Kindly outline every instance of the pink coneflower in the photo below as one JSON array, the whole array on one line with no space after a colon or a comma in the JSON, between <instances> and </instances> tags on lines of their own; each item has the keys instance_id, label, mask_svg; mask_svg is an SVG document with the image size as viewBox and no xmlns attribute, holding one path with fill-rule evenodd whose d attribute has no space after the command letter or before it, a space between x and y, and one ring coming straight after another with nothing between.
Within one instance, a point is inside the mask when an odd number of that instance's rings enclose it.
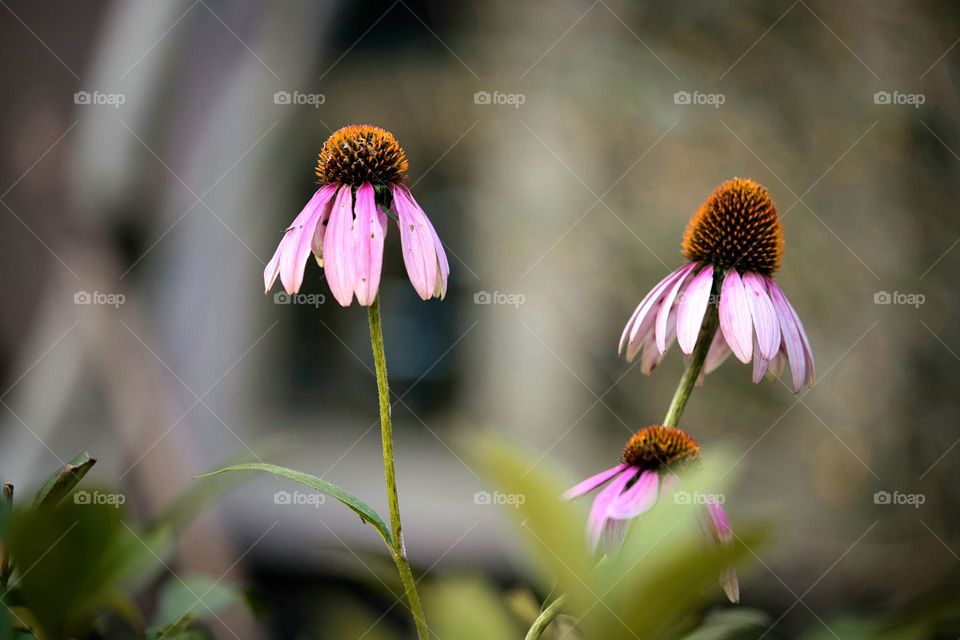
<instances>
[{"instance_id":1,"label":"pink coneflower","mask_svg":"<svg viewBox=\"0 0 960 640\"><path fill-rule=\"evenodd\" d=\"M320 187L286 231L264 273L265 288L268 292L279 276L287 294L299 292L308 258L312 252L324 272L333 296L343 306L350 306L355 293L359 305L370 306L378 295L388 214L396 220L399 227L405 267L411 282L422 299L445 296L449 271L449 265L442 245L431 223L405 184L408 163L404 152L390 132L370 125L351 125L334 132L325 143L319 155L316 171ZM395 213L388 212L391 204Z\"/></svg>"},{"instance_id":2,"label":"pink coneflower","mask_svg":"<svg viewBox=\"0 0 960 640\"><path fill-rule=\"evenodd\" d=\"M632 436L625 446L620 464L584 480L566 492L563 497L568 500L579 498L609 482L607 486L596 495L589 516L587 530L591 546L595 551L602 537L607 536L615 543L622 534L625 521L638 517L652 508L658 500L675 494L681 483L675 471L700 459L701 454L699 445L693 438L680 429L655 425L641 429ZM723 508L717 499L709 499L704 520L712 539L719 544L732 545L733 536L729 521ZM733 602L739 601L739 587L735 569L729 567L721 577L721 583L728 598Z\"/></svg>"},{"instance_id":3,"label":"pink coneflower","mask_svg":"<svg viewBox=\"0 0 960 640\"><path fill-rule=\"evenodd\" d=\"M808 338L797 314L771 276L781 263L784 243L781 224L775 206L765 188L750 180L735 178L720 185L701 206L688 225L682 244L682 252L688 263L673 272L656 285L640 303L624 328L619 347L629 362L641 353L641 369L647 374L657 365L675 338L684 354L692 354L709 305L718 304L720 331L716 333L706 358L704 373L712 371L732 353L743 363L753 362L753 379L756 384L769 371L777 376L785 362L789 362L795 393L814 380L814 361Z\"/></svg>"}]
</instances>

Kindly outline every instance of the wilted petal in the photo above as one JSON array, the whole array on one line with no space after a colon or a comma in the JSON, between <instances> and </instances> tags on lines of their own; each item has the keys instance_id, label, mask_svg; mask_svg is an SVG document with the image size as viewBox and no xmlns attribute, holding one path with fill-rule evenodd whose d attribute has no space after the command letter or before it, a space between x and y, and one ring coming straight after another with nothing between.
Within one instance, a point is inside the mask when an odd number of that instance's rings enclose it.
<instances>
[{"instance_id":1,"label":"wilted petal","mask_svg":"<svg viewBox=\"0 0 960 640\"><path fill-rule=\"evenodd\" d=\"M794 391L798 393L805 383L806 377L806 362L805 347L791 309L779 288L771 278L767 278L768 290L780 325L783 344L791 370Z\"/></svg>"},{"instance_id":2,"label":"wilted petal","mask_svg":"<svg viewBox=\"0 0 960 640\"><path fill-rule=\"evenodd\" d=\"M653 313L667 288L679 277L684 273L688 266L688 264L676 270L655 285L648 293L637 307L628 321L622 333L619 345L618 353L622 353L624 347L628 342L634 346L633 353L635 355L646 334L647 330L652 327L655 319L655 313ZM633 356L628 356L626 360L631 361Z\"/></svg>"},{"instance_id":3,"label":"wilted petal","mask_svg":"<svg viewBox=\"0 0 960 640\"><path fill-rule=\"evenodd\" d=\"M707 265L694 277L685 291L679 306L677 322L677 337L681 350L686 354L692 353L698 337L706 310L708 305L713 282L713 269L712 265Z\"/></svg>"}]
</instances>

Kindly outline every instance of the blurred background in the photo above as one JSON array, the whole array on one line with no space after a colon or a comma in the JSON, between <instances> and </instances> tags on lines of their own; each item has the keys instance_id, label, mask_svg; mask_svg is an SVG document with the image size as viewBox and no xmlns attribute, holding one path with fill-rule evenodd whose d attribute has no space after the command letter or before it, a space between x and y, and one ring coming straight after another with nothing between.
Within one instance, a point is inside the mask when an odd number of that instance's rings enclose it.
<instances>
[{"instance_id":1,"label":"blurred background","mask_svg":"<svg viewBox=\"0 0 960 640\"><path fill-rule=\"evenodd\" d=\"M134 515L156 513L200 474L231 456L262 457L339 483L385 513L374 380L364 310L335 304L316 265L308 265L303 293L318 295L295 304L262 291L262 272L284 230L315 189L314 159L327 135L348 123L372 123L394 132L411 162L409 183L447 247L452 272L446 301L421 303L404 275L396 227L389 231L382 287L402 504L409 555L426 580L475 573L507 590L524 581L524 558L497 508L474 497L485 485L463 445L463 434L492 429L521 439L574 480L613 465L632 430L661 420L684 364L675 349L650 378L616 357L622 326L647 290L682 262L678 248L687 219L717 184L733 176L750 177L768 187L783 218L788 249L778 280L807 327L817 362L817 384L797 397L777 381L752 386L749 368L730 360L697 390L682 421L707 452L725 450L731 459L727 505L733 521L770 520L777 536L742 579L743 603L768 612L776 633L789 637L852 611L869 615L957 583L960 502L953 480L960 465L958 270L960 171L960 7L950 2L566 1L227 2L223 0L44 3L4 0L0 12L3 101L0 111L0 256L7 279L0 328L0 477L28 488L84 448L100 461L91 476L124 492ZM279 481L249 482L190 528L169 571L206 570L261 590L272 613L259 622L237 619L240 637L380 637L362 625L356 634L329 631L329 616L356 607L388 628L407 623L379 581L389 570L375 534L339 504L275 504Z\"/></svg>"}]
</instances>

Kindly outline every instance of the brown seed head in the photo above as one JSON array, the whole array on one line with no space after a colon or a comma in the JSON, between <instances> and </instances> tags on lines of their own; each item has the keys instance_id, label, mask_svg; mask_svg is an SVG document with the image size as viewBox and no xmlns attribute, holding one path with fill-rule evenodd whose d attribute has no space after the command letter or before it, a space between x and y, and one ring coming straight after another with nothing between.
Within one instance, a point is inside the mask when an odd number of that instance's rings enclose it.
<instances>
[{"instance_id":1,"label":"brown seed head","mask_svg":"<svg viewBox=\"0 0 960 640\"><path fill-rule=\"evenodd\" d=\"M699 444L693 438L680 429L656 425L643 428L634 434L626 444L621 458L624 463L644 469L657 470L676 465L680 466L700 459L701 455Z\"/></svg>"},{"instance_id":2,"label":"brown seed head","mask_svg":"<svg viewBox=\"0 0 960 640\"><path fill-rule=\"evenodd\" d=\"M401 183L405 181L409 165L404 152L392 134L384 129L369 125L349 125L333 133L326 141L319 155L316 170L320 185L334 183L358 186L366 182L376 185Z\"/></svg>"},{"instance_id":3,"label":"brown seed head","mask_svg":"<svg viewBox=\"0 0 960 640\"><path fill-rule=\"evenodd\" d=\"M707 263L724 270L736 267L739 271L752 271L767 275L773 274L778 268L782 259L784 244L782 228L775 206L766 189L752 180L733 178L719 186L700 207L687 226L682 245L682 254L692 262Z\"/></svg>"}]
</instances>

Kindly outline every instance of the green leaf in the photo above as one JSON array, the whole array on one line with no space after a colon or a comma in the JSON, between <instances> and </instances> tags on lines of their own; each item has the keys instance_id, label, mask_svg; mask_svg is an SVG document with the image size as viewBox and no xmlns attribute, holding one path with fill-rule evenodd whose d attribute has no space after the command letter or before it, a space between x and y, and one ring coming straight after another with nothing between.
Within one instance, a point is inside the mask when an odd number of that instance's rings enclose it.
<instances>
[{"instance_id":1,"label":"green leaf","mask_svg":"<svg viewBox=\"0 0 960 640\"><path fill-rule=\"evenodd\" d=\"M390 531L378 513L371 507L349 492L339 486L311 475L271 464L259 463L245 463L231 466L209 473L197 477L201 478L213 476L232 471L262 471L291 480L334 498L353 510L362 520L375 528L391 550L393 546Z\"/></svg>"},{"instance_id":2,"label":"green leaf","mask_svg":"<svg viewBox=\"0 0 960 640\"><path fill-rule=\"evenodd\" d=\"M161 628L181 624L184 619L198 619L217 614L244 601L244 595L240 590L233 586L211 578L200 576L187 576L183 578L171 580L166 583L159 597L158 612L153 625Z\"/></svg>"},{"instance_id":3,"label":"green leaf","mask_svg":"<svg viewBox=\"0 0 960 640\"><path fill-rule=\"evenodd\" d=\"M56 472L50 475L41 486L36 496L34 503L35 507L55 505L67 496L92 467L96 462L85 450Z\"/></svg>"}]
</instances>

